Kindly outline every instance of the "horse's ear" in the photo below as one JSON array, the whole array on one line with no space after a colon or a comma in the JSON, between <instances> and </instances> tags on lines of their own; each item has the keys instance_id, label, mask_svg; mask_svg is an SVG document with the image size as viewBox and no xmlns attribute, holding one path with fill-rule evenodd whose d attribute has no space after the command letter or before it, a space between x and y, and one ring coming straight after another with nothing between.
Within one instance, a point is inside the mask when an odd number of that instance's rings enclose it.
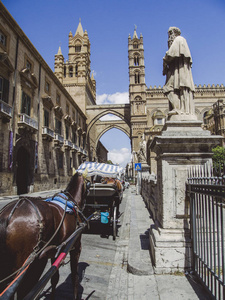
<instances>
[{"instance_id":1,"label":"horse's ear","mask_svg":"<svg viewBox=\"0 0 225 300\"><path fill-rule=\"evenodd\" d=\"M72 173L73 177L76 173L76 170L73 166Z\"/></svg>"},{"instance_id":2,"label":"horse's ear","mask_svg":"<svg viewBox=\"0 0 225 300\"><path fill-rule=\"evenodd\" d=\"M88 168L86 168L82 175L83 175L83 176L85 180L88 174Z\"/></svg>"}]
</instances>

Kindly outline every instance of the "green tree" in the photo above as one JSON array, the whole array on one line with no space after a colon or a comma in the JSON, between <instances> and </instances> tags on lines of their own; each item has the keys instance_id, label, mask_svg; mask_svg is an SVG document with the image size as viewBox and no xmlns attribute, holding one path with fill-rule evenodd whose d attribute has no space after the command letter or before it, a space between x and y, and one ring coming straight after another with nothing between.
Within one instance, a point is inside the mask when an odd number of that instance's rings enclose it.
<instances>
[{"instance_id":1,"label":"green tree","mask_svg":"<svg viewBox=\"0 0 225 300\"><path fill-rule=\"evenodd\" d=\"M212 159L213 161L213 165L214 169L218 170L220 170L218 169L223 170L225 165L225 148L220 146L218 146L212 149L213 155Z\"/></svg>"}]
</instances>

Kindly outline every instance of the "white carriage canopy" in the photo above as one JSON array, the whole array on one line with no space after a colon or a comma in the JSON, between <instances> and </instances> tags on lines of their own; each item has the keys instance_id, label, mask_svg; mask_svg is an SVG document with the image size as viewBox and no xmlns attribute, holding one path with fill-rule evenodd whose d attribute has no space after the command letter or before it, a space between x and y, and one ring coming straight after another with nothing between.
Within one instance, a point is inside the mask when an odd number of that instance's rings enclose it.
<instances>
[{"instance_id":1,"label":"white carriage canopy","mask_svg":"<svg viewBox=\"0 0 225 300\"><path fill-rule=\"evenodd\" d=\"M115 165L103 163L93 162L85 162L81 164L77 170L79 173L83 173L87 168L88 173L87 176L91 176L98 175L102 177L119 178L120 178L123 173L123 167L122 167Z\"/></svg>"}]
</instances>

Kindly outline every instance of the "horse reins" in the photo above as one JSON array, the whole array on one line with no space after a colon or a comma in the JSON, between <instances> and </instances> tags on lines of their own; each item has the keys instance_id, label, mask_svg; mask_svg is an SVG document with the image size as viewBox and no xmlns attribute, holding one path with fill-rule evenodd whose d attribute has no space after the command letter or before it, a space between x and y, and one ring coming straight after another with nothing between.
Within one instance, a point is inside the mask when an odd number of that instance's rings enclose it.
<instances>
[{"instance_id":1,"label":"horse reins","mask_svg":"<svg viewBox=\"0 0 225 300\"><path fill-rule=\"evenodd\" d=\"M22 267L17 270L4 279L0 280L0 284L1 283L7 280L13 276L18 273L23 269L32 263L37 256L48 246L58 232L60 228L61 227L65 217L67 204L67 199L65 199L66 201L64 212L60 222L56 230L52 236L40 250L39 245L39 244L44 241L41 240L41 234L43 230L43 222L42 224L40 213L36 206L34 205L30 199L26 198L22 198L18 200L10 213L9 217L7 219L7 225L10 220L13 214L21 201L24 200L28 201L32 206L37 214L39 223L39 226L41 233L39 231L39 237L37 245L34 247L34 251L29 255ZM54 194L53 197L54 198L57 194Z\"/></svg>"},{"instance_id":2,"label":"horse reins","mask_svg":"<svg viewBox=\"0 0 225 300\"><path fill-rule=\"evenodd\" d=\"M67 202L69 201L67 197L63 197L61 193L57 193L52 196L53 200L55 196L59 194L61 198L62 198L66 201L63 215L59 224L56 230L50 239L45 244L40 250L39 245L42 241L43 226L40 213L38 209L30 199L26 198L22 198L17 201L10 213L10 214L7 219L7 224L8 224L13 214L18 207L19 203L23 200L25 200L29 202L35 210L36 213L38 217L39 227L40 228L38 242L33 251L24 262L23 266L7 277L1 280L0 279L0 283L1 283L7 280L17 274L23 269L25 268L33 262L37 256L41 254L46 248L54 238L60 229L63 223L66 214ZM89 228L89 222L83 213L73 196L67 191L63 191L64 194L68 194L74 204L74 208L73 212L77 215L80 223L81 221L80 214L83 219L84 219L88 226ZM57 253L58 253L65 243L63 243L57 247L58 249ZM83 194L83 197L87 191L85 190ZM4 209L0 211L1 213Z\"/></svg>"}]
</instances>

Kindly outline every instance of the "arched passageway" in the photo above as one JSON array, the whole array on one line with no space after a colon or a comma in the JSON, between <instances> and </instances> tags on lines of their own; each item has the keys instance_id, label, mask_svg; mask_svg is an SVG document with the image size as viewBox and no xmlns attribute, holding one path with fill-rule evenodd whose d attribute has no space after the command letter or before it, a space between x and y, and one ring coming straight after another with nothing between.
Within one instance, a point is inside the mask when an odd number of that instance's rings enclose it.
<instances>
[{"instance_id":1,"label":"arched passageway","mask_svg":"<svg viewBox=\"0 0 225 300\"><path fill-rule=\"evenodd\" d=\"M131 148L130 137L120 129L116 128L113 128L108 130L102 134L99 140L106 148L109 152L108 153L108 160L111 160L114 164L118 164L121 166L125 167L127 163L129 163L131 159Z\"/></svg>"}]
</instances>

